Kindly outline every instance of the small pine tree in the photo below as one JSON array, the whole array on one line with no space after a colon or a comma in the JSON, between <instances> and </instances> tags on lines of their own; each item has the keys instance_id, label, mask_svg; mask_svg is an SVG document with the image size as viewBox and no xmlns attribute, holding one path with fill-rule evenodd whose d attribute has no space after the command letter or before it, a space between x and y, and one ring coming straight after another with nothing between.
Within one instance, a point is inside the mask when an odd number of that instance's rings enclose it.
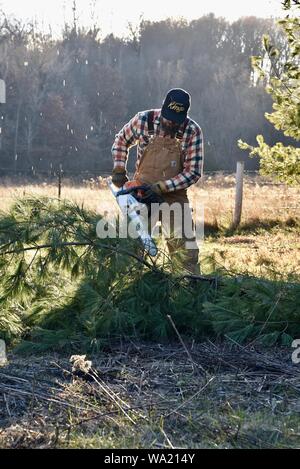
<instances>
[{"instance_id":1,"label":"small pine tree","mask_svg":"<svg viewBox=\"0 0 300 469\"><path fill-rule=\"evenodd\" d=\"M266 118L279 130L283 131L284 135L294 138L296 141L300 141L300 20L299 16L292 17L288 16L277 23L282 27L287 41L288 51L284 58L277 47L271 44L269 36L265 35L263 41L266 57L252 56L252 64L259 77L267 81L266 91L271 94L273 101L273 112L265 114ZM239 139L238 144L241 149L250 150L250 156L258 155L260 159L260 170L261 174L270 176L282 182L293 184L300 182L300 148L291 145L286 146L281 143L277 143L271 147L265 142L263 135L257 135L258 147L253 147ZM300 9L300 0L284 0L283 5L284 10ZM268 72L263 65L267 56L270 67Z\"/></svg>"},{"instance_id":2,"label":"small pine tree","mask_svg":"<svg viewBox=\"0 0 300 469\"><path fill-rule=\"evenodd\" d=\"M177 337L171 318L180 334L195 339L207 336L225 336L236 342L246 342L258 337L260 342L271 345L275 343L287 344L300 334L299 308L300 300L300 285L295 283L239 277L238 281L224 273L215 286L209 282L191 282L183 275L179 266L162 264L143 256L137 241L118 238L99 239L95 229L100 215L67 201L30 197L19 200L5 213L0 213L0 338L11 344L21 343L18 350L34 352L49 350L95 351L108 343L121 337L130 337L163 341Z\"/></svg>"}]
</instances>

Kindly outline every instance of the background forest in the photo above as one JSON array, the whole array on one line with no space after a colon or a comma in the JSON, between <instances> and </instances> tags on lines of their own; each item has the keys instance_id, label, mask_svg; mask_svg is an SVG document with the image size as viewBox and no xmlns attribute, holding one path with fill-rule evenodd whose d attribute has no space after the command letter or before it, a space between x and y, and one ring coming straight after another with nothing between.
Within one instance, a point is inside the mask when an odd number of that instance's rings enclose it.
<instances>
[{"instance_id":1,"label":"background forest","mask_svg":"<svg viewBox=\"0 0 300 469\"><path fill-rule=\"evenodd\" d=\"M279 134L263 115L272 109L272 98L265 93L264 85L252 71L250 56L264 55L262 36L267 30L272 40L284 51L287 46L283 34L272 19L246 17L232 23L211 14L189 22L185 20L141 21L137 28L129 25L127 38L119 38L112 35L102 37L96 24L89 29L79 28L74 14L74 24L66 24L59 39L37 32L37 27L6 17L3 13L0 17L0 78L5 79L7 90L7 103L0 108L0 167L2 175L20 172L49 172L57 170L61 164L64 171L76 173L87 170L97 175L111 170L111 147L115 134L136 112L146 109L160 107L166 92L172 87L183 87L192 94L191 117L197 121L203 129L205 141L205 170L234 170L236 159L246 159L246 169L258 169L257 159L250 159L236 144L241 137L252 145L258 133L264 134L269 145L276 143ZM134 158L130 158L129 169L133 168ZM288 140L280 137L283 142Z\"/></svg>"}]
</instances>

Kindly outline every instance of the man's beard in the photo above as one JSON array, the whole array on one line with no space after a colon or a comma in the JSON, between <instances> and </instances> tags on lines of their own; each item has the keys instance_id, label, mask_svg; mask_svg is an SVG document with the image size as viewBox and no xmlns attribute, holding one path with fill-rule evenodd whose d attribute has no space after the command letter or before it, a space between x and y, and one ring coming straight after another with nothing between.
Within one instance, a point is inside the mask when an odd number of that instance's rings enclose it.
<instances>
[{"instance_id":1,"label":"man's beard","mask_svg":"<svg viewBox=\"0 0 300 469\"><path fill-rule=\"evenodd\" d=\"M165 135L174 138L179 130L180 124L175 123L171 121L167 121L166 119L161 118L160 121L161 128Z\"/></svg>"}]
</instances>

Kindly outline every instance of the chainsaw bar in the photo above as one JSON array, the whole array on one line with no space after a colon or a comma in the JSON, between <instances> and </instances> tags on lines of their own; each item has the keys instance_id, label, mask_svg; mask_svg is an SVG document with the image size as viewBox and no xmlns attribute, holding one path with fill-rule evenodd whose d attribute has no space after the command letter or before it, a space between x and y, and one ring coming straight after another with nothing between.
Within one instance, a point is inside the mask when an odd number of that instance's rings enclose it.
<instances>
[{"instance_id":1,"label":"chainsaw bar","mask_svg":"<svg viewBox=\"0 0 300 469\"><path fill-rule=\"evenodd\" d=\"M148 223L140 216L140 207L141 203L132 195L131 191L126 190L126 188L119 189L112 183L111 178L107 178L107 183L118 204L118 205L123 216L128 217L132 220L136 228L138 236L142 243L145 250L151 257L155 257L157 255L158 251L157 247L154 241L148 232L148 226L144 225Z\"/></svg>"}]
</instances>

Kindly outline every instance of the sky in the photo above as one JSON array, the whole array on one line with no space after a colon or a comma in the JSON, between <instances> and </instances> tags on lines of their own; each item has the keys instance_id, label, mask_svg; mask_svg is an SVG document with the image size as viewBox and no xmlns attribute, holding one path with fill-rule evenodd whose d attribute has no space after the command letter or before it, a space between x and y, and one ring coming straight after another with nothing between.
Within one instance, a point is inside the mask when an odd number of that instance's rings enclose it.
<instances>
[{"instance_id":1,"label":"sky","mask_svg":"<svg viewBox=\"0 0 300 469\"><path fill-rule=\"evenodd\" d=\"M140 18L147 19L154 21L164 19L168 17L176 18L183 17L188 20L195 19L212 12L217 16L222 16L232 22L242 16L275 17L287 15L281 8L281 0L214 0L210 2L206 0L190 0L187 7L185 1L167 0L152 0L148 1L138 0L76 0L79 23L86 26L95 24L99 25L103 36L112 33L117 36L127 36L129 21L134 25L139 23ZM72 22L72 8L73 0L0 0L0 9L8 16L12 15L24 21L37 21L43 30L49 32L50 27L53 34L59 35L65 21Z\"/></svg>"}]
</instances>

